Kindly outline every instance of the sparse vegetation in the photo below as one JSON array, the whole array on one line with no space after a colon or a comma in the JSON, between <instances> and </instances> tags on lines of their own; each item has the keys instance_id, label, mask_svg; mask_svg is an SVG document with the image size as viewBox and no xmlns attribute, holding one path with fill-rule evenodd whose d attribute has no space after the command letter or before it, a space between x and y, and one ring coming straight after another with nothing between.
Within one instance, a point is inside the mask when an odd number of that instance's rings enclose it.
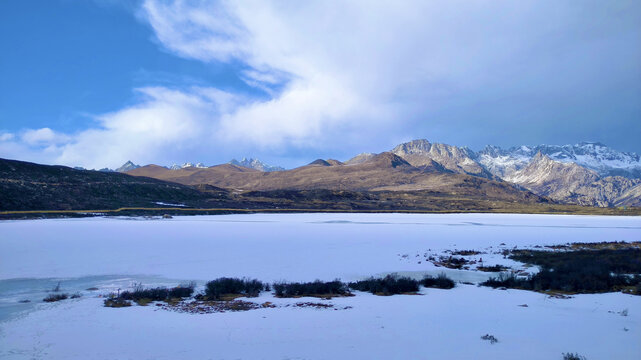
<instances>
[{"instance_id":1,"label":"sparse vegetation","mask_svg":"<svg viewBox=\"0 0 641 360\"><path fill-rule=\"evenodd\" d=\"M132 306L132 305L131 301L125 300L121 298L115 297L111 297L113 298L109 298L104 301L104 306L107 307L119 308Z\"/></svg>"},{"instance_id":2,"label":"sparse vegetation","mask_svg":"<svg viewBox=\"0 0 641 360\"><path fill-rule=\"evenodd\" d=\"M572 267L589 266L593 264L613 273L624 274L641 274L641 249L634 247L612 249L604 248L596 250L584 249L569 251L552 251L518 250L512 251L509 257L514 260L527 263L538 265L543 268L554 269L561 268L568 263ZM602 243L601 246L607 246Z\"/></svg>"},{"instance_id":3,"label":"sparse vegetation","mask_svg":"<svg viewBox=\"0 0 641 360\"><path fill-rule=\"evenodd\" d=\"M582 356L577 353L563 353L562 356L563 356L563 360L585 360L587 359L583 356Z\"/></svg>"},{"instance_id":4,"label":"sparse vegetation","mask_svg":"<svg viewBox=\"0 0 641 360\"><path fill-rule=\"evenodd\" d=\"M456 250L450 253L453 255L464 256L471 256L475 255L482 254L482 252L474 250Z\"/></svg>"},{"instance_id":5,"label":"sparse vegetation","mask_svg":"<svg viewBox=\"0 0 641 360\"><path fill-rule=\"evenodd\" d=\"M500 273L497 277L491 277L486 281L481 283L480 285L485 286L496 288L501 288L499 287L508 288L523 288L524 284L528 279L522 279L518 278L513 274L504 273Z\"/></svg>"},{"instance_id":6,"label":"sparse vegetation","mask_svg":"<svg viewBox=\"0 0 641 360\"><path fill-rule=\"evenodd\" d=\"M228 300L225 298L231 296L233 297L238 296L255 297L266 288L265 284L255 279L249 279L229 278L223 277L211 281L206 284L205 295L212 300Z\"/></svg>"},{"instance_id":7,"label":"sparse vegetation","mask_svg":"<svg viewBox=\"0 0 641 360\"><path fill-rule=\"evenodd\" d=\"M517 288L529 290L542 291L550 290L574 293L593 293L617 291L623 291L641 296L641 249L635 248L625 248L607 249L601 248L597 250L551 251L517 250L511 252L510 258L521 262L539 265L542 269L536 274L526 278L519 278L513 275L502 274L483 283L480 285L495 287Z\"/></svg>"},{"instance_id":8,"label":"sparse vegetation","mask_svg":"<svg viewBox=\"0 0 641 360\"><path fill-rule=\"evenodd\" d=\"M495 336L488 334L486 334L480 337L482 338L480 339L488 341L492 344L494 344L498 342L498 340Z\"/></svg>"},{"instance_id":9,"label":"sparse vegetation","mask_svg":"<svg viewBox=\"0 0 641 360\"><path fill-rule=\"evenodd\" d=\"M441 266L452 269L459 269L464 268L462 267L470 262L464 258L460 257L449 256L449 257L445 256L441 256L438 261L434 262L435 265Z\"/></svg>"},{"instance_id":10,"label":"sparse vegetation","mask_svg":"<svg viewBox=\"0 0 641 360\"><path fill-rule=\"evenodd\" d=\"M477 268L479 271L488 272L503 272L508 270L509 268L505 266L496 264L498 265L488 266L480 266Z\"/></svg>"},{"instance_id":11,"label":"sparse vegetation","mask_svg":"<svg viewBox=\"0 0 641 360\"><path fill-rule=\"evenodd\" d=\"M351 295L347 286L338 279L330 282L324 282L317 280L313 282L299 283L295 282L293 283L274 283L273 288L277 297L301 297L305 296L318 297L326 297Z\"/></svg>"},{"instance_id":12,"label":"sparse vegetation","mask_svg":"<svg viewBox=\"0 0 641 360\"><path fill-rule=\"evenodd\" d=\"M44 298L43 301L46 302L55 302L68 299L70 295L62 293L64 294L51 294Z\"/></svg>"},{"instance_id":13,"label":"sparse vegetation","mask_svg":"<svg viewBox=\"0 0 641 360\"><path fill-rule=\"evenodd\" d=\"M455 287L455 282L451 279L447 277L443 272L436 277L434 277L427 275L421 280L420 284L425 287L432 288L447 289L451 289Z\"/></svg>"},{"instance_id":14,"label":"sparse vegetation","mask_svg":"<svg viewBox=\"0 0 641 360\"><path fill-rule=\"evenodd\" d=\"M355 282L349 283L349 287L355 290L370 292L377 295L388 295L412 293L419 291L419 281L406 277L400 277L393 275L388 275L383 278L371 278Z\"/></svg>"},{"instance_id":15,"label":"sparse vegetation","mask_svg":"<svg viewBox=\"0 0 641 360\"><path fill-rule=\"evenodd\" d=\"M146 289L140 284L136 284L133 289L122 292L108 300L112 300L111 305L118 305L114 306L107 305L107 301L105 301L105 306L112 307L121 307L130 305L125 305L125 302L132 301L144 306L153 301L171 301L172 299L190 297L194 291L195 283L192 282L187 284L183 284L173 288L159 287Z\"/></svg>"}]
</instances>

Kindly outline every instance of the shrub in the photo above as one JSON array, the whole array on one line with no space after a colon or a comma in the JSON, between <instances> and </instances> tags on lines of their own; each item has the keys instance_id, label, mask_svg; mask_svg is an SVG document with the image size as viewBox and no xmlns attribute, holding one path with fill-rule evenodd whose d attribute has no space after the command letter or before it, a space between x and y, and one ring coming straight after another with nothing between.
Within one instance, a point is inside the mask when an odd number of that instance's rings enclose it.
<instances>
[{"instance_id":1,"label":"shrub","mask_svg":"<svg viewBox=\"0 0 641 360\"><path fill-rule=\"evenodd\" d=\"M168 296L170 298L182 298L189 297L193 294L195 286L195 282L190 282L186 284L182 284L176 287L169 289Z\"/></svg>"},{"instance_id":2,"label":"shrub","mask_svg":"<svg viewBox=\"0 0 641 360\"><path fill-rule=\"evenodd\" d=\"M451 279L447 277L443 272L435 278L429 275L427 275L421 280L420 284L425 287L445 289L451 289L455 287L455 282Z\"/></svg>"},{"instance_id":3,"label":"shrub","mask_svg":"<svg viewBox=\"0 0 641 360\"><path fill-rule=\"evenodd\" d=\"M494 344L498 342L498 339L492 335L488 334L486 334L480 337L482 338L480 339L488 341L492 344Z\"/></svg>"},{"instance_id":4,"label":"shrub","mask_svg":"<svg viewBox=\"0 0 641 360\"><path fill-rule=\"evenodd\" d=\"M104 302L104 306L107 307L112 307L117 308L124 307L128 307L132 305L130 301L115 297L114 298L110 298L105 300Z\"/></svg>"},{"instance_id":5,"label":"shrub","mask_svg":"<svg viewBox=\"0 0 641 360\"><path fill-rule=\"evenodd\" d=\"M42 300L45 302L54 302L63 300L68 299L69 295L67 294L51 294L49 295Z\"/></svg>"},{"instance_id":6,"label":"shrub","mask_svg":"<svg viewBox=\"0 0 641 360\"><path fill-rule=\"evenodd\" d=\"M205 294L211 299L220 300L223 295L243 295L249 297L256 297L266 287L263 283L255 279L252 280L244 278L243 279L222 277L211 281L206 284Z\"/></svg>"},{"instance_id":7,"label":"shrub","mask_svg":"<svg viewBox=\"0 0 641 360\"><path fill-rule=\"evenodd\" d=\"M491 266L480 266L477 268L479 271L488 272L502 272L508 270L509 268L505 266L501 265L495 265Z\"/></svg>"},{"instance_id":8,"label":"shrub","mask_svg":"<svg viewBox=\"0 0 641 360\"><path fill-rule=\"evenodd\" d=\"M583 356L582 356L577 353L563 353L562 356L563 356L563 360L585 360L587 359Z\"/></svg>"},{"instance_id":9,"label":"shrub","mask_svg":"<svg viewBox=\"0 0 641 360\"><path fill-rule=\"evenodd\" d=\"M195 285L194 283L189 283L189 284L176 287L169 289L165 287L161 287L145 289L139 284L135 286L133 290L129 291L124 291L119 294L118 298L124 300L132 300L138 302L142 301L146 303L150 301L164 301L173 298L182 298L191 296L193 293Z\"/></svg>"},{"instance_id":10,"label":"shrub","mask_svg":"<svg viewBox=\"0 0 641 360\"><path fill-rule=\"evenodd\" d=\"M496 277L491 277L487 280L479 285L486 286L496 288L500 287L511 288L521 288L528 287L527 280L518 278L513 274L501 273Z\"/></svg>"},{"instance_id":11,"label":"shrub","mask_svg":"<svg viewBox=\"0 0 641 360\"><path fill-rule=\"evenodd\" d=\"M419 290L419 282L413 279L406 277L399 277L395 275L388 275L383 278L371 278L355 282L349 283L349 287L355 290L370 292L374 294L385 295L389 295L416 292Z\"/></svg>"},{"instance_id":12,"label":"shrub","mask_svg":"<svg viewBox=\"0 0 641 360\"><path fill-rule=\"evenodd\" d=\"M453 255L465 256L469 256L481 254L483 253L475 250L457 250L451 253Z\"/></svg>"},{"instance_id":13,"label":"shrub","mask_svg":"<svg viewBox=\"0 0 641 360\"><path fill-rule=\"evenodd\" d=\"M313 282L301 283L275 283L273 286L276 296L281 297L298 297L305 296L328 297L340 295L346 295L350 293L346 285L337 279L330 282L324 282L317 280Z\"/></svg>"},{"instance_id":14,"label":"shrub","mask_svg":"<svg viewBox=\"0 0 641 360\"><path fill-rule=\"evenodd\" d=\"M142 289L135 289L131 291L125 291L121 292L118 298L125 300L129 300L138 301L143 299L147 299L153 301L160 301L164 300L168 298L169 290L165 287L156 287L158 288Z\"/></svg>"},{"instance_id":15,"label":"shrub","mask_svg":"<svg viewBox=\"0 0 641 360\"><path fill-rule=\"evenodd\" d=\"M633 276L625 275L631 273L638 273L641 269L641 249L617 249L615 250L590 250L560 251L556 252L548 251L517 250L509 257L515 260L539 265L542 269L536 274L527 278L517 278L513 275L500 274L498 278L491 278L480 285L486 286L516 288L539 291L551 290L578 293L594 293L612 291L623 291L633 294L640 294L641 277L637 274Z\"/></svg>"},{"instance_id":16,"label":"shrub","mask_svg":"<svg viewBox=\"0 0 641 360\"><path fill-rule=\"evenodd\" d=\"M462 267L470 262L464 258L461 257L459 258L451 256L447 257L445 256L441 256L438 261L437 264L448 268L455 269L459 269L464 268Z\"/></svg>"}]
</instances>

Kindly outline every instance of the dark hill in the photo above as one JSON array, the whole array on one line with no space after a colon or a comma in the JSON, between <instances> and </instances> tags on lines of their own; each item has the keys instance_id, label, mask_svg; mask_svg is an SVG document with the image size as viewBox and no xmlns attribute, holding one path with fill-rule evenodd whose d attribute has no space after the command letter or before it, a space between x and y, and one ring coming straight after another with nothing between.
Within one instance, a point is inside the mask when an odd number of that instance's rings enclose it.
<instances>
[{"instance_id":1,"label":"dark hill","mask_svg":"<svg viewBox=\"0 0 641 360\"><path fill-rule=\"evenodd\" d=\"M105 172L75 169L63 166L51 166L13 160L0 159L0 210L43 210L108 209L133 206L144 207L162 207L155 202L186 204L199 203L203 197L202 193L191 187L146 177L137 177L115 172Z\"/></svg>"}]
</instances>

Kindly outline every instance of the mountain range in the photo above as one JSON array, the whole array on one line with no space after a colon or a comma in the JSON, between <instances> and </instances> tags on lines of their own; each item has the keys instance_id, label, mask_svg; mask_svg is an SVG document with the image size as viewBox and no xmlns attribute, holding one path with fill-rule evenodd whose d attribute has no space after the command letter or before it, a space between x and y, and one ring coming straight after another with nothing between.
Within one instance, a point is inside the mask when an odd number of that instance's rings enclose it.
<instances>
[{"instance_id":1,"label":"mountain range","mask_svg":"<svg viewBox=\"0 0 641 360\"><path fill-rule=\"evenodd\" d=\"M279 171L286 170L279 166L272 166L268 165L257 159L252 158L246 159L248 158L244 158L240 161L233 159L228 163L233 165L240 166L266 172Z\"/></svg>"},{"instance_id":2,"label":"mountain range","mask_svg":"<svg viewBox=\"0 0 641 360\"><path fill-rule=\"evenodd\" d=\"M242 191L288 189L304 190L319 189L370 191L414 191L418 190L441 191L453 187L467 194L480 189L492 192L503 186L524 190L560 203L602 207L623 206L641 206L641 160L637 154L616 151L602 144L585 142L574 145L555 146L547 145L514 147L506 150L496 146L488 146L477 153L466 147L458 147L420 139L400 144L389 151L380 154L362 153L344 162L331 159L318 159L308 165L289 170L268 166L255 159L233 160L227 164L205 167L188 166L173 170L154 165L127 170L128 175L147 176L188 185L205 184ZM466 188L471 182L474 187Z\"/></svg>"},{"instance_id":3,"label":"mountain range","mask_svg":"<svg viewBox=\"0 0 641 360\"><path fill-rule=\"evenodd\" d=\"M193 209L202 213L215 213L256 209L286 210L417 211L457 212L470 211L548 213L638 213L641 209L641 180L638 176L641 166L637 154L617 152L598 143L585 143L569 146L524 146L505 150L491 145L477 153L467 148L415 139L378 154L362 153L344 162L334 159L317 159L306 165L287 170L267 165L256 159L245 159L208 167L198 163L190 163L169 167L154 165L139 166L129 161L115 171L97 171L36 164L0 158L0 211L115 209L125 207L140 207L144 210L132 210L131 214L147 214L150 208L165 207L169 204L182 204L182 209Z\"/></svg>"},{"instance_id":4,"label":"mountain range","mask_svg":"<svg viewBox=\"0 0 641 360\"><path fill-rule=\"evenodd\" d=\"M536 154L540 153L555 161L565 163L573 163L597 172L601 177L614 176L621 176L629 178L641 178L641 160L638 154L617 151L597 142L584 142L574 145L546 145L513 147L506 150L496 146L487 146L478 153L472 153L475 160L496 175L503 177L508 176L526 166Z\"/></svg>"}]
</instances>

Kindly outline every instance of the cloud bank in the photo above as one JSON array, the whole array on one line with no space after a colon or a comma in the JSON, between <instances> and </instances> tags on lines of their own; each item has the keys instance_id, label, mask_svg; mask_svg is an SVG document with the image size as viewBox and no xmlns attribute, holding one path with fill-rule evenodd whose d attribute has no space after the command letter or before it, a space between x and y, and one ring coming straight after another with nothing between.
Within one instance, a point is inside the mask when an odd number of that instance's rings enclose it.
<instances>
[{"instance_id":1,"label":"cloud bank","mask_svg":"<svg viewBox=\"0 0 641 360\"><path fill-rule=\"evenodd\" d=\"M639 4L634 2L570 1L353 1L345 2L323 1L287 2L273 1L167 1L145 0L139 15L151 27L160 46L177 56L207 63L236 62L242 65L238 77L266 95L258 98L212 87L169 88L159 87L137 89L138 104L95 117L87 130L72 134L60 134L49 128L29 130L22 134L0 134L0 152L23 152L52 162L90 167L116 167L126 160L164 163L179 156L190 156L212 162L226 161L227 154L270 153L293 157L298 150L348 156L357 151L381 151L403 140L425 137L438 141L478 146L490 142L504 144L507 136L515 143L529 143L534 135L545 141L568 141L556 131L570 131L579 140L592 140L594 134L610 134L613 140L622 136L611 125L641 127L633 121L641 112L641 106L632 99L641 92ZM629 106L630 116L612 120L612 108ZM594 105L597 101L609 102L610 108Z\"/></svg>"}]
</instances>

